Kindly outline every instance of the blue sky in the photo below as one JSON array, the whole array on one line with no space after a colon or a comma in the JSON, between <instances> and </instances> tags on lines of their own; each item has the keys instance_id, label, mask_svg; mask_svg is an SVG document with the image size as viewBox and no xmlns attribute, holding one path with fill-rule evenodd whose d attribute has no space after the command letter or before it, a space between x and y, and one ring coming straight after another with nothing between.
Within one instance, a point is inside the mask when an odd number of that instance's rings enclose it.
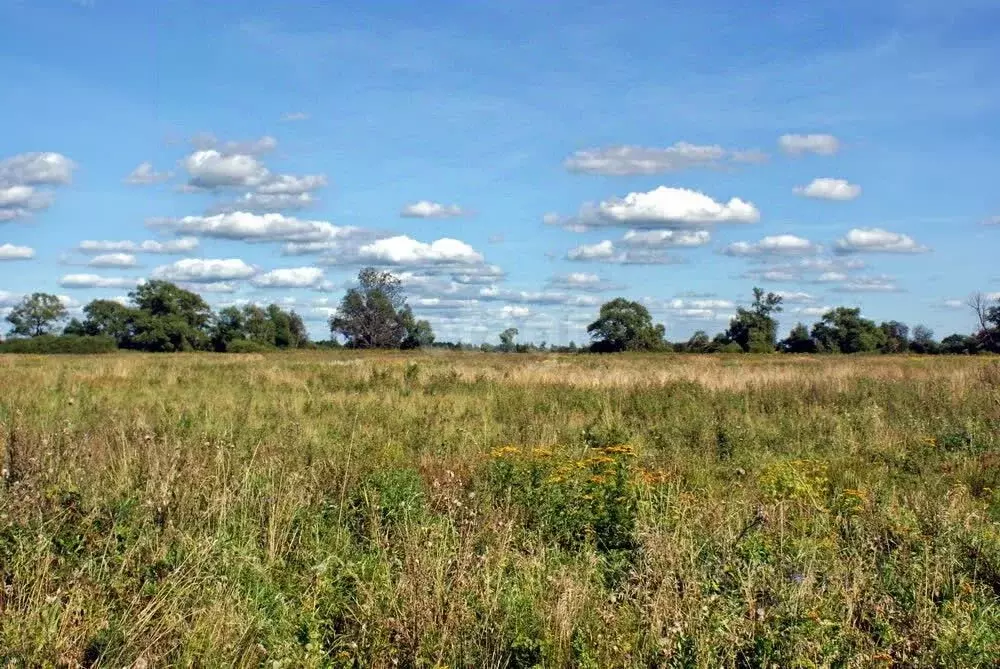
<instances>
[{"instance_id":1,"label":"blue sky","mask_svg":"<svg viewBox=\"0 0 1000 669\"><path fill-rule=\"evenodd\" d=\"M3 74L0 145L0 310L28 291L57 292L73 307L96 297L122 297L137 280L167 277L203 293L214 306L249 301L284 303L306 316L314 337L326 336L325 320L361 264L385 266L404 278L416 313L430 319L440 337L479 342L513 324L525 339L580 342L601 301L620 295L643 300L674 341L701 329L717 333L755 284L788 295L783 325L814 321L826 306L861 306L868 317L928 324L939 336L972 330L971 314L960 303L972 291L1000 294L1000 194L996 186L1000 125L1000 5L990 0L772 3L768 12L743 2L430 2L244 3L0 0L0 67Z\"/></svg>"}]
</instances>

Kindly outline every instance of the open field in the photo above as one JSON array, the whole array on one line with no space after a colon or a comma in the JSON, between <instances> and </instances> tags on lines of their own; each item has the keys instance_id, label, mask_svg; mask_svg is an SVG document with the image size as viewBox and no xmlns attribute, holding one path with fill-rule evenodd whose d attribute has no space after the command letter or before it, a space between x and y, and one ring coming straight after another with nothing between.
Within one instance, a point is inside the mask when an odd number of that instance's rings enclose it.
<instances>
[{"instance_id":1,"label":"open field","mask_svg":"<svg viewBox=\"0 0 1000 669\"><path fill-rule=\"evenodd\" d=\"M995 358L618 356L298 353L249 356L195 354L74 357L0 356L0 666L160 666L583 666L993 666L1000 653L1000 363Z\"/></svg>"}]
</instances>

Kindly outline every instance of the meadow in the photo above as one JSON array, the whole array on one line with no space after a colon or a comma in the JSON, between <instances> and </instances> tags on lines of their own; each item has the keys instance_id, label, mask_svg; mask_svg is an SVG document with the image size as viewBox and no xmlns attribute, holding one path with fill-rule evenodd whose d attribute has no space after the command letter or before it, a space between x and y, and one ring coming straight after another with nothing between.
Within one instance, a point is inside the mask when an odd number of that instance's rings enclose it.
<instances>
[{"instance_id":1,"label":"meadow","mask_svg":"<svg viewBox=\"0 0 1000 669\"><path fill-rule=\"evenodd\" d=\"M1000 362L990 357L824 356L512 355L435 353L114 354L99 356L0 356L0 666L541 667L751 667L994 666L1000 654Z\"/></svg>"}]
</instances>

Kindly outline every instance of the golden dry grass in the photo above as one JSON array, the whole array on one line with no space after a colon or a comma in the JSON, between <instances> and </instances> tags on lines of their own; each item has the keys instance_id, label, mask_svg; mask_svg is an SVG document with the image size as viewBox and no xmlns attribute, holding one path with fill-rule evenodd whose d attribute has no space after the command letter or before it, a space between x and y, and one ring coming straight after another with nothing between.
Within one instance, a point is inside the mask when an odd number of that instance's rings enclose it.
<instances>
[{"instance_id":1,"label":"golden dry grass","mask_svg":"<svg viewBox=\"0 0 1000 669\"><path fill-rule=\"evenodd\" d=\"M264 355L0 356L0 582L0 665L417 666L993 666L1000 642L1000 364L993 358L416 354L301 353Z\"/></svg>"}]
</instances>

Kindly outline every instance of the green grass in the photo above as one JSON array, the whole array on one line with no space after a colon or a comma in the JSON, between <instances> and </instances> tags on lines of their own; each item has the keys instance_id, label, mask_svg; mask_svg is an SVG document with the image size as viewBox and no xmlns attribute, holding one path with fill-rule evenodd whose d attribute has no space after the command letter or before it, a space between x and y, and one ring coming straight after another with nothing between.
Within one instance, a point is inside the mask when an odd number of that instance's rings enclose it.
<instances>
[{"instance_id":1,"label":"green grass","mask_svg":"<svg viewBox=\"0 0 1000 669\"><path fill-rule=\"evenodd\" d=\"M528 666L634 667L994 666L1000 650L1000 365L992 358L592 356L298 353L222 357L212 355L0 356L0 666Z\"/></svg>"}]
</instances>

